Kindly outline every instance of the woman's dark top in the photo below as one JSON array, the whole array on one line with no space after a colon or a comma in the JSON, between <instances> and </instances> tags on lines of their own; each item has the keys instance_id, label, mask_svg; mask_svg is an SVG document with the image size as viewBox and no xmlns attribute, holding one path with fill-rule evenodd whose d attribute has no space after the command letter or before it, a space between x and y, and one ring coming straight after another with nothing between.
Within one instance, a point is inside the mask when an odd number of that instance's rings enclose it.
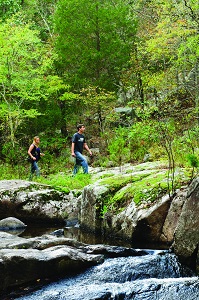
<instances>
[{"instance_id":1,"label":"woman's dark top","mask_svg":"<svg viewBox=\"0 0 199 300\"><path fill-rule=\"evenodd\" d=\"M36 163L40 158L40 148L35 146L33 143L34 146L32 150L31 151L32 156L36 157ZM34 160L31 160L31 162L34 162Z\"/></svg>"}]
</instances>

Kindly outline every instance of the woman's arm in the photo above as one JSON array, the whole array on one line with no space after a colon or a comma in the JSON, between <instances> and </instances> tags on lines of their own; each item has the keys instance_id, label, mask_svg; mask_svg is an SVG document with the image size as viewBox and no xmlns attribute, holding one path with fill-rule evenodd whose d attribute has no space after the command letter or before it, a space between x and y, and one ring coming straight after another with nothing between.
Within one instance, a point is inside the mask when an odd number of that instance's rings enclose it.
<instances>
[{"instance_id":1,"label":"woman's arm","mask_svg":"<svg viewBox=\"0 0 199 300\"><path fill-rule=\"evenodd\" d=\"M28 155L32 158L30 159L36 160L36 159L32 154L31 152L35 146L32 144L31 144L28 150Z\"/></svg>"}]
</instances>

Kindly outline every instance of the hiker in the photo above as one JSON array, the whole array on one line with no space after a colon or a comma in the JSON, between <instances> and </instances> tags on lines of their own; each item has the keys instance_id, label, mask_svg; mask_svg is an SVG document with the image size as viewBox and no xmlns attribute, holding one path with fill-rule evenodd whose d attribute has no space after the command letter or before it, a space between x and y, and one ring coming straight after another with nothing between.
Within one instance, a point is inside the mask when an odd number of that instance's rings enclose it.
<instances>
[{"instance_id":1,"label":"hiker","mask_svg":"<svg viewBox=\"0 0 199 300\"><path fill-rule=\"evenodd\" d=\"M92 153L87 144L85 140L85 138L83 134L85 130L85 128L84 124L80 124L78 125L77 126L77 132L74 134L72 138L71 155L76 158L76 161L73 172L74 175L77 174L80 165L81 166L82 166L84 175L85 174L88 174L88 164L86 158L82 155L83 149L86 149L89 153L91 157L92 155Z\"/></svg>"},{"instance_id":2,"label":"hiker","mask_svg":"<svg viewBox=\"0 0 199 300\"><path fill-rule=\"evenodd\" d=\"M36 135L33 139L33 143L30 146L28 150L28 154L30 158L29 157L29 161L31 164L29 180L31 180L35 172L36 174L36 176L39 177L40 175L40 170L38 164L38 160L39 162L40 157L44 155L45 154L41 153L39 146L40 142L40 138L37 136Z\"/></svg>"}]
</instances>

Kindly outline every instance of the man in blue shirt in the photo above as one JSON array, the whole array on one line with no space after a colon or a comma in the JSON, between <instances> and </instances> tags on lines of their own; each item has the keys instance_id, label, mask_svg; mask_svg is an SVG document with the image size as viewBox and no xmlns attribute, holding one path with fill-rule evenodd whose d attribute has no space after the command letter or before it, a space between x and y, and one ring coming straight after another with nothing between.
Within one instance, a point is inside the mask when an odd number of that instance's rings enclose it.
<instances>
[{"instance_id":1,"label":"man in blue shirt","mask_svg":"<svg viewBox=\"0 0 199 300\"><path fill-rule=\"evenodd\" d=\"M82 166L84 174L88 174L88 164L86 158L82 155L83 149L86 149L92 157L92 153L87 144L85 140L85 138L83 134L85 130L85 126L83 124L79 124L77 127L77 129L78 131L74 134L72 138L71 155L76 158L76 163L74 167L73 173L74 175L77 174L79 166Z\"/></svg>"}]
</instances>

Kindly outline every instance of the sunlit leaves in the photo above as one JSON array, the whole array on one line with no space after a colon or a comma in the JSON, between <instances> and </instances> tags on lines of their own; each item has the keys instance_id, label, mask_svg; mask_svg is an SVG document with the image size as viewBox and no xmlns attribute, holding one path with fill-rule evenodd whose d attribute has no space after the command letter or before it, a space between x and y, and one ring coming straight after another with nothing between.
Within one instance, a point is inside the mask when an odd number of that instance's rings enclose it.
<instances>
[{"instance_id":1,"label":"sunlit leaves","mask_svg":"<svg viewBox=\"0 0 199 300\"><path fill-rule=\"evenodd\" d=\"M21 6L21 2L23 2L20 0L0 0L0 19L6 20L5 19L11 16L20 10Z\"/></svg>"},{"instance_id":2,"label":"sunlit leaves","mask_svg":"<svg viewBox=\"0 0 199 300\"><path fill-rule=\"evenodd\" d=\"M38 32L31 29L29 24L19 24L17 16L15 16L0 25L0 42L1 46L0 49L0 100L4 108L4 116L2 119L2 125L6 130L6 134L7 138L10 138L13 147L15 143L15 136L22 123L25 118L34 118L40 114L35 107L30 107L32 106L31 102L35 103L39 102L41 98L46 98L43 92L44 80L44 72L48 69L43 67L45 60L45 66L48 66L47 60L49 60L48 56L44 57L45 49L38 36Z\"/></svg>"},{"instance_id":3,"label":"sunlit leaves","mask_svg":"<svg viewBox=\"0 0 199 300\"><path fill-rule=\"evenodd\" d=\"M29 25L19 26L15 24L14 20L10 20L9 22L5 23L0 26L0 42L4 46L0 48L0 80L6 89L12 89L12 91L22 90L32 92L38 88L38 83L36 79L40 72L40 66L42 63L42 46L37 36L36 32L30 30Z\"/></svg>"}]
</instances>

